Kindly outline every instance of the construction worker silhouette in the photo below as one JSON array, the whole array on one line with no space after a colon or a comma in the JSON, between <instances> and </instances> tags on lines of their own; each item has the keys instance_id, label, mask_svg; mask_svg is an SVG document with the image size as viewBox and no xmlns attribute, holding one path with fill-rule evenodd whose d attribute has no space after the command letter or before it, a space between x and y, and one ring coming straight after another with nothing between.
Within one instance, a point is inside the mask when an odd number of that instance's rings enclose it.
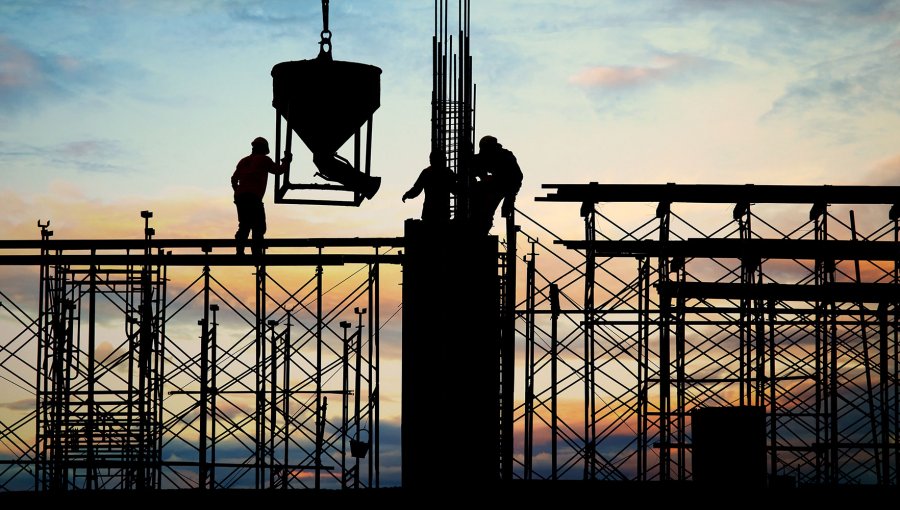
<instances>
[{"instance_id":1,"label":"construction worker silhouette","mask_svg":"<svg viewBox=\"0 0 900 510\"><path fill-rule=\"evenodd\" d=\"M429 157L430 165L421 171L413 186L402 196L402 201L415 198L424 191L425 195L422 210L422 221L432 224L447 223L450 217L450 194L455 186L455 174L447 168L446 162L443 152L439 150L432 150Z\"/></svg>"},{"instance_id":2,"label":"construction worker silhouette","mask_svg":"<svg viewBox=\"0 0 900 510\"><path fill-rule=\"evenodd\" d=\"M234 191L234 202L237 208L238 226L235 236L237 243L237 255L243 255L248 238L252 231L252 239L251 250L254 255L259 255L263 253L263 243L264 235L267 229L263 199L267 185L269 173L280 175L284 173L291 160L291 155L287 150L280 165L275 163L268 155L270 151L267 140L261 137L256 137L251 143L251 154L241 159L231 177L231 184Z\"/></svg>"},{"instance_id":3,"label":"construction worker silhouette","mask_svg":"<svg viewBox=\"0 0 900 510\"><path fill-rule=\"evenodd\" d=\"M497 207L502 201L501 216L506 217L513 212L515 205L515 198L521 187L523 175L516 158L512 152L502 147L496 137L488 135L481 138L479 145L479 153L473 157L472 171L476 180L473 185L472 194L472 220L476 229L486 234L490 232Z\"/></svg>"}]
</instances>

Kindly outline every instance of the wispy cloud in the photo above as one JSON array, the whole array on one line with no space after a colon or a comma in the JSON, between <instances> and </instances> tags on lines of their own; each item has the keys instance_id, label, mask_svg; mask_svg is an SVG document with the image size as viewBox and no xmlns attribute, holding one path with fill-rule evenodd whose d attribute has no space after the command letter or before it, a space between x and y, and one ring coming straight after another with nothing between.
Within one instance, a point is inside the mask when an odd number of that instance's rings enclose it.
<instances>
[{"instance_id":1,"label":"wispy cloud","mask_svg":"<svg viewBox=\"0 0 900 510\"><path fill-rule=\"evenodd\" d=\"M813 66L799 79L788 85L784 93L774 101L770 109L760 118L765 121L786 118L798 118L804 121L809 128L819 133L831 134L843 143L851 142L863 136L861 126L871 121L872 116L900 115L900 88L896 85L900 77L900 41L895 41L875 51L847 55L837 59L821 62Z\"/></svg>"},{"instance_id":2,"label":"wispy cloud","mask_svg":"<svg viewBox=\"0 0 900 510\"><path fill-rule=\"evenodd\" d=\"M844 0L757 0L750 4L742 0L688 0L684 2L688 7L721 10L725 10L743 7L751 7L756 10L767 9L797 13L802 12L822 14L830 13L836 16L883 17L897 12L898 7L895 0L855 0L851 3Z\"/></svg>"},{"instance_id":3,"label":"wispy cloud","mask_svg":"<svg viewBox=\"0 0 900 510\"><path fill-rule=\"evenodd\" d=\"M35 402L34 399L24 399L16 401L0 403L0 408L4 408L10 410L18 411L27 410L33 410L35 406Z\"/></svg>"},{"instance_id":4,"label":"wispy cloud","mask_svg":"<svg viewBox=\"0 0 900 510\"><path fill-rule=\"evenodd\" d=\"M897 86L897 81L900 77L900 41L896 41L879 50L871 52L850 55L836 60L823 62L810 69L808 76L791 84L783 95L775 101L768 115L776 116L783 113L823 106L848 112L853 114L885 109L900 112L900 90Z\"/></svg>"},{"instance_id":5,"label":"wispy cloud","mask_svg":"<svg viewBox=\"0 0 900 510\"><path fill-rule=\"evenodd\" d=\"M0 161L27 160L46 166L73 168L80 171L91 172L127 172L133 169L116 163L125 153L120 143L112 140L76 140L48 146L24 145L16 145L0 141Z\"/></svg>"},{"instance_id":6,"label":"wispy cloud","mask_svg":"<svg viewBox=\"0 0 900 510\"><path fill-rule=\"evenodd\" d=\"M24 89L35 84L41 80L40 64L36 56L13 44L6 37L0 37L0 91L6 92L11 90Z\"/></svg>"},{"instance_id":7,"label":"wispy cloud","mask_svg":"<svg viewBox=\"0 0 900 510\"><path fill-rule=\"evenodd\" d=\"M587 88L620 89L634 88L687 75L695 71L710 67L714 62L705 58L683 54L659 55L652 58L649 64L642 66L597 66L585 69L570 77L570 82Z\"/></svg>"},{"instance_id":8,"label":"wispy cloud","mask_svg":"<svg viewBox=\"0 0 900 510\"><path fill-rule=\"evenodd\" d=\"M49 99L64 98L103 81L108 75L106 67L73 55L46 53L38 53L6 37L0 36L0 113L18 113L34 107Z\"/></svg>"},{"instance_id":9,"label":"wispy cloud","mask_svg":"<svg viewBox=\"0 0 900 510\"><path fill-rule=\"evenodd\" d=\"M896 186L900 185L900 154L898 154L876 163L874 167L864 180L864 184L884 186Z\"/></svg>"},{"instance_id":10,"label":"wispy cloud","mask_svg":"<svg viewBox=\"0 0 900 510\"><path fill-rule=\"evenodd\" d=\"M0 36L0 111L10 111L22 108L35 97L35 91L48 86L48 62L43 61L40 57L15 44L7 38ZM52 68L52 60L49 63Z\"/></svg>"},{"instance_id":11,"label":"wispy cloud","mask_svg":"<svg viewBox=\"0 0 900 510\"><path fill-rule=\"evenodd\" d=\"M300 11L287 11L269 8L266 4L239 4L234 6L228 10L229 17L234 21L270 27L273 25L293 25L299 22L304 22L314 18L316 10L311 7L319 8L318 4L307 3L309 4L302 4ZM321 14L319 18L321 21Z\"/></svg>"}]
</instances>

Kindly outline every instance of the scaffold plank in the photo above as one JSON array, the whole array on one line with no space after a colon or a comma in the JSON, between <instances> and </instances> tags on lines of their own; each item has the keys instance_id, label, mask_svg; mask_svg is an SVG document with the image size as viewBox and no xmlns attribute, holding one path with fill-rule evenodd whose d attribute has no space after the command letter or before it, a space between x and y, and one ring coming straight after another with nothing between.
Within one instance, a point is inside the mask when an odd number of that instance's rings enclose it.
<instances>
[{"instance_id":1,"label":"scaffold plank","mask_svg":"<svg viewBox=\"0 0 900 510\"><path fill-rule=\"evenodd\" d=\"M542 184L543 189L555 190L542 197L536 197L536 201L589 203L610 202L727 203L839 204L896 204L900 195L900 186L761 185L751 184L738 185L718 184L604 184L592 182L587 184Z\"/></svg>"},{"instance_id":2,"label":"scaffold plank","mask_svg":"<svg viewBox=\"0 0 900 510\"><path fill-rule=\"evenodd\" d=\"M348 264L400 264L403 255L390 254L386 255L364 254L268 254L260 256L227 254L162 254L146 255L142 254L100 254L96 255L74 254L62 254L0 255L0 265L26 265L117 266L123 265L140 266L260 266L332 266Z\"/></svg>"},{"instance_id":3,"label":"scaffold plank","mask_svg":"<svg viewBox=\"0 0 900 510\"><path fill-rule=\"evenodd\" d=\"M690 299L759 299L783 301L815 301L861 303L900 303L900 285L889 284L840 282L819 285L785 284L776 283L756 284L700 282L680 282L670 281L658 283L657 287L659 294L674 298L679 297Z\"/></svg>"},{"instance_id":4,"label":"scaffold plank","mask_svg":"<svg viewBox=\"0 0 900 510\"><path fill-rule=\"evenodd\" d=\"M824 259L843 260L894 261L900 260L900 243L885 241L811 240L803 239L721 239L691 238L686 240L670 241L642 240L560 240L554 242L570 249L584 250L590 248L596 256L613 257L635 257L639 256L656 257L664 256L692 258L741 258L820 260Z\"/></svg>"}]
</instances>

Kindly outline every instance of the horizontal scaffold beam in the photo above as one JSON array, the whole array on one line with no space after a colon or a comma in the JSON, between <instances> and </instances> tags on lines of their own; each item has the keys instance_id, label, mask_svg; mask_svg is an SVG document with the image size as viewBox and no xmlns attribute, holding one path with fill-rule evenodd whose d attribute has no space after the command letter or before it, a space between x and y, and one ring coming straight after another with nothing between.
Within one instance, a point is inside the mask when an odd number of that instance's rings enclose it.
<instances>
[{"instance_id":1,"label":"horizontal scaffold beam","mask_svg":"<svg viewBox=\"0 0 900 510\"><path fill-rule=\"evenodd\" d=\"M65 239L48 239L46 240L0 240L0 250L38 250L42 249L53 250L143 250L149 247L154 250L195 248L199 250L218 248L236 249L236 239ZM372 248L393 247L404 247L403 237L371 238L355 238L267 238L262 243L263 248L319 248L342 247L368 247Z\"/></svg>"},{"instance_id":2,"label":"horizontal scaffold beam","mask_svg":"<svg viewBox=\"0 0 900 510\"><path fill-rule=\"evenodd\" d=\"M783 301L862 303L900 303L900 285L887 284L839 282L816 285L784 284L771 283L763 284L719 283L705 282L661 282L656 286L660 295L674 298L697 299L757 299Z\"/></svg>"},{"instance_id":3,"label":"horizontal scaffold beam","mask_svg":"<svg viewBox=\"0 0 900 510\"><path fill-rule=\"evenodd\" d=\"M402 264L402 254L368 253L267 253L263 255L235 255L236 241L232 239L151 239L84 239L0 240L0 265L144 266L327 266L376 263ZM263 245L267 248L292 249L365 248L376 250L383 248L397 248L405 246L403 238L357 238L279 238L265 239Z\"/></svg>"},{"instance_id":4,"label":"horizontal scaffold beam","mask_svg":"<svg viewBox=\"0 0 900 510\"><path fill-rule=\"evenodd\" d=\"M60 254L0 255L0 265L52 265L85 266L223 266L336 266L347 264L401 264L402 255L367 254L281 254L251 255L219 254L158 254L146 255L142 253L133 254L101 254L95 255L73 254Z\"/></svg>"},{"instance_id":5,"label":"horizontal scaffold beam","mask_svg":"<svg viewBox=\"0 0 900 510\"><path fill-rule=\"evenodd\" d=\"M743 185L709 184L603 184L592 182L587 184L543 184L541 188L555 190L542 197L536 197L536 201L588 203L613 202L704 203L742 204L763 203L798 204L880 204L893 205L900 202L900 186L848 186L762 185L747 184Z\"/></svg>"},{"instance_id":6,"label":"horizontal scaffold beam","mask_svg":"<svg viewBox=\"0 0 900 510\"><path fill-rule=\"evenodd\" d=\"M584 250L591 248L596 256L617 257L636 257L640 256L657 257L712 258L761 259L834 260L900 261L900 243L885 241L813 240L801 239L724 239L690 238L685 240L669 241L641 240L558 240L554 242L567 248Z\"/></svg>"}]
</instances>

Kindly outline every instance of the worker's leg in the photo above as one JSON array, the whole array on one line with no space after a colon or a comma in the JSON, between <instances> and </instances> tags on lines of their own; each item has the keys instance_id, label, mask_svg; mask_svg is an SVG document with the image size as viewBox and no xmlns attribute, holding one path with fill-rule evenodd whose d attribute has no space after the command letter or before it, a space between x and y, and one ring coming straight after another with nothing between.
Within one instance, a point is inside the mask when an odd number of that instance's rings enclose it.
<instances>
[{"instance_id":1,"label":"worker's leg","mask_svg":"<svg viewBox=\"0 0 900 510\"><path fill-rule=\"evenodd\" d=\"M515 202L516 194L506 194L503 199L501 210L501 217L507 217L512 214L515 208Z\"/></svg>"},{"instance_id":2,"label":"worker's leg","mask_svg":"<svg viewBox=\"0 0 900 510\"><path fill-rule=\"evenodd\" d=\"M497 209L500 204L503 197L496 189L489 189L483 198L482 226L482 230L485 235L488 235L494 223L495 214Z\"/></svg>"},{"instance_id":3,"label":"worker's leg","mask_svg":"<svg viewBox=\"0 0 900 510\"><path fill-rule=\"evenodd\" d=\"M252 202L248 202L246 195L235 196L234 202L236 206L238 218L238 228L235 234L235 238L237 242L236 253L243 256L245 250L246 242L249 236L252 226Z\"/></svg>"},{"instance_id":4,"label":"worker's leg","mask_svg":"<svg viewBox=\"0 0 900 510\"><path fill-rule=\"evenodd\" d=\"M252 231L253 238L251 248L253 255L261 255L263 252L263 242L265 233L267 229L265 212L263 203L260 201L254 205L254 221Z\"/></svg>"}]
</instances>

